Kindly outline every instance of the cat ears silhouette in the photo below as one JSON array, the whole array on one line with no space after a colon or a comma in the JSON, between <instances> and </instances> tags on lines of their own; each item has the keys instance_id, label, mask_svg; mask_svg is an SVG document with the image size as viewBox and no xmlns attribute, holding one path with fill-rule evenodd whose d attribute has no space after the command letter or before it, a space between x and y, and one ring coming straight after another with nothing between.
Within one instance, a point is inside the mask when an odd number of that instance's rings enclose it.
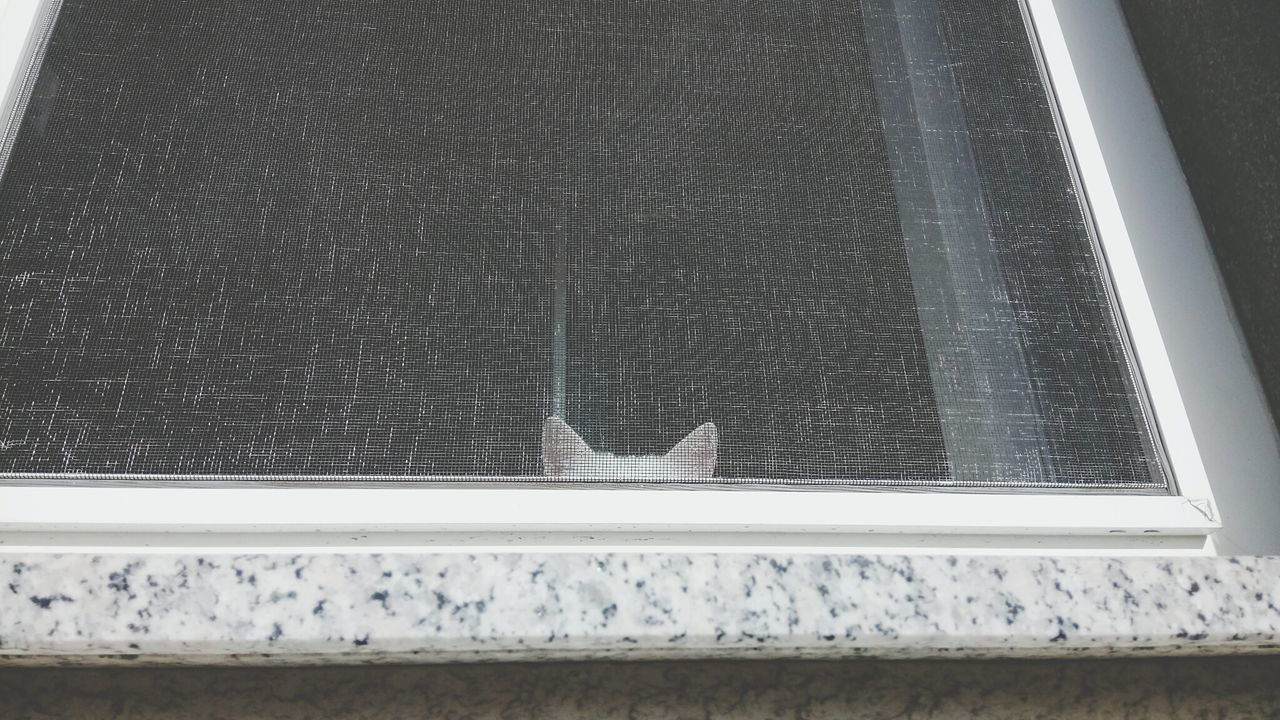
<instances>
[{"instance_id":1,"label":"cat ears silhouette","mask_svg":"<svg viewBox=\"0 0 1280 720\"><path fill-rule=\"evenodd\" d=\"M591 459L596 453L569 425L559 418L553 416L546 419L543 426L542 449L544 471L548 475L571 475L575 467ZM701 425L670 449L661 459L679 468L684 475L695 477L710 477L714 473L718 452L718 431L714 423L708 422Z\"/></svg>"}]
</instances>

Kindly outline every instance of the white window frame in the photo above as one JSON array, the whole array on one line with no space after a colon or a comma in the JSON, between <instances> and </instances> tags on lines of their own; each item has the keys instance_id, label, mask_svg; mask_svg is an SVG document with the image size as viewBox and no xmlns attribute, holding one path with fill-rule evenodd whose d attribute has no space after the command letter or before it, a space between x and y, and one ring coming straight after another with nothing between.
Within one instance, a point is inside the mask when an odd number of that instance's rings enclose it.
<instances>
[{"instance_id":1,"label":"white window frame","mask_svg":"<svg viewBox=\"0 0 1280 720\"><path fill-rule=\"evenodd\" d=\"M40 31L49 15L56 10L56 4L45 0L0 0L0 130L4 129L4 120L16 115L15 106L18 102L23 78L32 58L38 54L39 44L43 39Z\"/></svg>"},{"instance_id":2,"label":"white window frame","mask_svg":"<svg viewBox=\"0 0 1280 720\"><path fill-rule=\"evenodd\" d=\"M1121 554L1213 554L1214 536L1223 526L1193 428L1128 229L1126 214L1118 197L1071 57L1089 48L1069 44L1058 19L1061 12L1080 12L1054 0L1025 0L1078 169L1176 485L1177 495L861 491L821 489L680 489L473 487L268 487L231 484L223 487L51 486L34 477L0 486L0 552L133 548L157 551L348 548L437 552L519 547L543 549L772 549ZM0 74L3 109L14 103L16 79L33 51L50 0L8 0L0 9ZM1133 59L1120 73L1142 74ZM1202 277L1217 278L1211 262ZM1180 203L1190 203L1183 186ZM1238 345L1218 352L1240 352Z\"/></svg>"}]
</instances>

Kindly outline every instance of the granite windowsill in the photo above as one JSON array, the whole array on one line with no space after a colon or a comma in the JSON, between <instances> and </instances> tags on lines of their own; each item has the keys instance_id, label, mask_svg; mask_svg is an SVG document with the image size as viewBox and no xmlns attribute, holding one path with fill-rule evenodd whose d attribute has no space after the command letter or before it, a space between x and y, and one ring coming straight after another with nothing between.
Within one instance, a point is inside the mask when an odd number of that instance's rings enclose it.
<instances>
[{"instance_id":1,"label":"granite windowsill","mask_svg":"<svg viewBox=\"0 0 1280 720\"><path fill-rule=\"evenodd\" d=\"M745 657L788 658L1218 654L1280 651L1280 558L1083 558L625 553L387 554L286 555L0 555L0 664L165 663L343 663L626 658L630 659Z\"/></svg>"}]
</instances>

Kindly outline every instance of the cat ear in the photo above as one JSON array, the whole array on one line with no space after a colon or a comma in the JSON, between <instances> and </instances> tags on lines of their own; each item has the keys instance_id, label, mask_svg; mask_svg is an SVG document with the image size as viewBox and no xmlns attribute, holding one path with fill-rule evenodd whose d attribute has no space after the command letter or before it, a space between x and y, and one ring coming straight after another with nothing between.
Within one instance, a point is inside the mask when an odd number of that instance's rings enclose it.
<instances>
[{"instance_id":1,"label":"cat ear","mask_svg":"<svg viewBox=\"0 0 1280 720\"><path fill-rule=\"evenodd\" d=\"M718 432L714 423L708 422L698 427L677 444L666 454L666 458L686 468L696 477L711 477L714 473L718 452Z\"/></svg>"},{"instance_id":2,"label":"cat ear","mask_svg":"<svg viewBox=\"0 0 1280 720\"><path fill-rule=\"evenodd\" d=\"M556 417L549 417L544 422L542 440L542 457L544 472L547 476L567 475L578 461L591 457L593 452L587 443L568 425L562 420Z\"/></svg>"}]
</instances>

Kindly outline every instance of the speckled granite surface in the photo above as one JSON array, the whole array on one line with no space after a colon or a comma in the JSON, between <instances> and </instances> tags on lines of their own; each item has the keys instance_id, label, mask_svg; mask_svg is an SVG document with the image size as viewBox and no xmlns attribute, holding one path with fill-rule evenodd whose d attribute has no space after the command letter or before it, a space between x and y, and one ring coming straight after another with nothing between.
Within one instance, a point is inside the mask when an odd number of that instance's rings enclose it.
<instances>
[{"instance_id":1,"label":"speckled granite surface","mask_svg":"<svg viewBox=\"0 0 1280 720\"><path fill-rule=\"evenodd\" d=\"M154 662L159 663L271 663L756 657L799 658L974 656L1067 656L1081 654L1208 654L1276 651L1280 628L1280 558L1077 558L815 555L664 554L510 554L406 555L0 555L0 663Z\"/></svg>"},{"instance_id":2,"label":"speckled granite surface","mask_svg":"<svg viewBox=\"0 0 1280 720\"><path fill-rule=\"evenodd\" d=\"M610 718L680 720L723 718L762 720L768 718L916 720L958 718L1017 719L1248 720L1280 717L1280 657L1125 659L1054 661L937 661L572 663L340 668L198 668L0 669L0 716L8 720L95 718L118 720L212 719L297 720L328 717L340 720L476 720L492 718Z\"/></svg>"}]
</instances>

